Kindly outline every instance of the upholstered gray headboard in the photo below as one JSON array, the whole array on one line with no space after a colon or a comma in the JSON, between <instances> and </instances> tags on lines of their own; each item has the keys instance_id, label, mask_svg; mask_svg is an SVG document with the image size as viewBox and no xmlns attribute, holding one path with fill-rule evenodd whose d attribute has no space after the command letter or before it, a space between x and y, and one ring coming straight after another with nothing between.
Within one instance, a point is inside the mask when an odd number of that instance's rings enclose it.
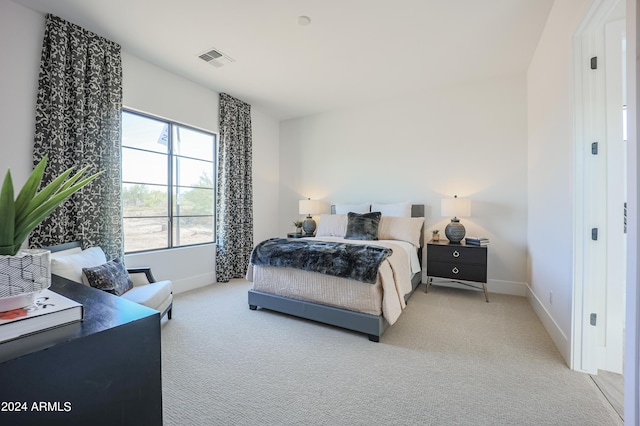
<instances>
[{"instance_id":1,"label":"upholstered gray headboard","mask_svg":"<svg viewBox=\"0 0 640 426\"><path fill-rule=\"evenodd\" d=\"M420 204L412 204L411 207L411 217L424 217L425 211L425 206ZM331 214L335 214L335 205L331 204Z\"/></svg>"},{"instance_id":2,"label":"upholstered gray headboard","mask_svg":"<svg viewBox=\"0 0 640 426\"><path fill-rule=\"evenodd\" d=\"M411 204L411 217L425 217L425 206L422 204ZM424 237L424 225L421 230L420 239L420 244L422 248L425 242ZM335 205L331 204L331 214L335 214ZM422 263L422 257L420 253L419 258Z\"/></svg>"}]
</instances>

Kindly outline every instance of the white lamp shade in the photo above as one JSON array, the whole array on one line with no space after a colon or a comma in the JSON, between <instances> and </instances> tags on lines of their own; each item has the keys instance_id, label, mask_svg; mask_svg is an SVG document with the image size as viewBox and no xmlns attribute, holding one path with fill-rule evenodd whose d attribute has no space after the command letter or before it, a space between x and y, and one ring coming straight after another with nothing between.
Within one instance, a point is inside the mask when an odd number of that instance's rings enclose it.
<instances>
[{"instance_id":1,"label":"white lamp shade","mask_svg":"<svg viewBox=\"0 0 640 426\"><path fill-rule=\"evenodd\" d=\"M310 215L316 215L320 213L320 200L315 200L308 199L306 200L299 200L299 214Z\"/></svg>"},{"instance_id":2,"label":"white lamp shade","mask_svg":"<svg viewBox=\"0 0 640 426\"><path fill-rule=\"evenodd\" d=\"M446 199L441 199L441 215L448 217L469 217L471 212L471 206L470 199L458 198L450 198Z\"/></svg>"}]
</instances>

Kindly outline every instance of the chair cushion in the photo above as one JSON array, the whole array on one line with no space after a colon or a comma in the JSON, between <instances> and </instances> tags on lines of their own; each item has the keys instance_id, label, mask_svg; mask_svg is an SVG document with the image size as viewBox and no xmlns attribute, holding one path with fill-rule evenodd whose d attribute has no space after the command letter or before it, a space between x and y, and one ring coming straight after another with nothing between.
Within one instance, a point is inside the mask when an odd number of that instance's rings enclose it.
<instances>
[{"instance_id":1,"label":"chair cushion","mask_svg":"<svg viewBox=\"0 0 640 426\"><path fill-rule=\"evenodd\" d=\"M131 289L122 295L123 298L140 304L158 310L163 303L172 293L172 283L168 280L160 281L144 285L136 286Z\"/></svg>"},{"instance_id":2,"label":"chair cushion","mask_svg":"<svg viewBox=\"0 0 640 426\"><path fill-rule=\"evenodd\" d=\"M119 296L133 288L133 284L121 260L116 258L102 265L82 269L83 274L90 286L110 293Z\"/></svg>"},{"instance_id":3,"label":"chair cushion","mask_svg":"<svg viewBox=\"0 0 640 426\"><path fill-rule=\"evenodd\" d=\"M172 303L173 300L172 295L169 295L157 308L153 308L155 309L161 313L161 314L165 312Z\"/></svg>"},{"instance_id":4,"label":"chair cushion","mask_svg":"<svg viewBox=\"0 0 640 426\"><path fill-rule=\"evenodd\" d=\"M82 275L82 269L101 265L107 262L106 257L103 251L100 247L93 247L77 253L69 255L56 257L51 259L51 273L76 282L81 283L83 282Z\"/></svg>"}]
</instances>

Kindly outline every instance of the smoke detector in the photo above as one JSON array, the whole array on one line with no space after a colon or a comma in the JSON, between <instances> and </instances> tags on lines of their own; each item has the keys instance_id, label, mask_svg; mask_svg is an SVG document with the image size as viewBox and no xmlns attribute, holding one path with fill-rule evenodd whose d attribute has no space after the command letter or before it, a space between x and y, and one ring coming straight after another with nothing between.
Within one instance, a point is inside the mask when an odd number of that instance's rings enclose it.
<instances>
[{"instance_id":1,"label":"smoke detector","mask_svg":"<svg viewBox=\"0 0 640 426\"><path fill-rule=\"evenodd\" d=\"M214 48L212 48L207 51L199 55L199 58L203 60L213 66L218 68L231 63L235 62L235 60L227 55L223 53L219 50Z\"/></svg>"}]
</instances>

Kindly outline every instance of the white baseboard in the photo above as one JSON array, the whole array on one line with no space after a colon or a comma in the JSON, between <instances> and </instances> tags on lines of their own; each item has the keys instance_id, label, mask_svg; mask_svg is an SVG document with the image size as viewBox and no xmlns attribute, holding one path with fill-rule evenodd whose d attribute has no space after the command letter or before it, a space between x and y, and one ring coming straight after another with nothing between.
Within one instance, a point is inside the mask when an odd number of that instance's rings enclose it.
<instances>
[{"instance_id":1,"label":"white baseboard","mask_svg":"<svg viewBox=\"0 0 640 426\"><path fill-rule=\"evenodd\" d=\"M173 280L173 286L174 294L182 293L209 285L216 282L215 273L200 274L202 275L193 276L183 279L177 280Z\"/></svg>"},{"instance_id":2,"label":"white baseboard","mask_svg":"<svg viewBox=\"0 0 640 426\"><path fill-rule=\"evenodd\" d=\"M526 297L528 293L528 287L526 283L497 280L490 279L487 283L487 288L489 293L495 293ZM446 280L447 279L434 278L434 284L444 286L463 289L468 289L471 287L461 284L459 284L454 281ZM469 283L480 287L481 287L481 284L477 283ZM481 291L481 288L475 290Z\"/></svg>"},{"instance_id":3,"label":"white baseboard","mask_svg":"<svg viewBox=\"0 0 640 426\"><path fill-rule=\"evenodd\" d=\"M564 360L567 366L571 366L571 343L568 338L560 328L554 319L531 288L527 285L527 297L534 311L542 323Z\"/></svg>"},{"instance_id":4,"label":"white baseboard","mask_svg":"<svg viewBox=\"0 0 640 426\"><path fill-rule=\"evenodd\" d=\"M528 287L527 283L498 280L489 279L487 285L489 293L495 293L526 297L528 293Z\"/></svg>"}]
</instances>

